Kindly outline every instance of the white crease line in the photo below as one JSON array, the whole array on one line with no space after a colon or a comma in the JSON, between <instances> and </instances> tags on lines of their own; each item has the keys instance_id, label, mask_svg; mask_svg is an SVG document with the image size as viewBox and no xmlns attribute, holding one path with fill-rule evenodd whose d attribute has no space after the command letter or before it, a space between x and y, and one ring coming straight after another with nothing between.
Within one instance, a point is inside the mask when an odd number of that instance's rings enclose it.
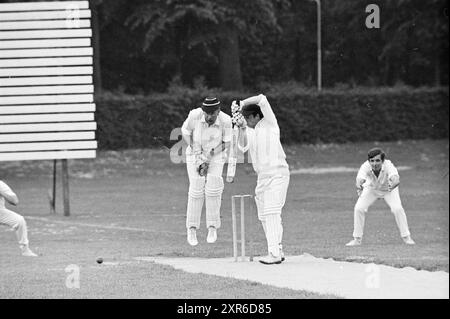
<instances>
[{"instance_id":1,"label":"white crease line","mask_svg":"<svg viewBox=\"0 0 450 319\"><path fill-rule=\"evenodd\" d=\"M63 221L59 221L46 218L42 217L29 216L25 216L26 219L35 220L52 223L55 223L64 225L77 226L90 227L107 229L114 230L118 230L135 231L140 232L157 233L161 233L181 235L185 235L185 233L168 231L154 230L146 229L131 227L104 225L84 223L69 222Z\"/></svg>"},{"instance_id":2,"label":"white crease line","mask_svg":"<svg viewBox=\"0 0 450 319\"><path fill-rule=\"evenodd\" d=\"M339 173L358 172L358 168L344 167L341 166L339 167L315 168L308 168L294 169L289 172L293 175L302 174L318 174ZM398 165L397 170L402 171L409 170L413 168L409 166L399 166Z\"/></svg>"}]
</instances>

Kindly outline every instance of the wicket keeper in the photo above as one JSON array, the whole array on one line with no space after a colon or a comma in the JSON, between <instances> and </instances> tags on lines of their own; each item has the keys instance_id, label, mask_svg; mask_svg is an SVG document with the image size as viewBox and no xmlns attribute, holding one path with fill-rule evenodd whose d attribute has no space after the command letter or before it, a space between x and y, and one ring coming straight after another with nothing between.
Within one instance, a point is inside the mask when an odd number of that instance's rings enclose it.
<instances>
[{"instance_id":1,"label":"wicket keeper","mask_svg":"<svg viewBox=\"0 0 450 319\"><path fill-rule=\"evenodd\" d=\"M221 227L220 212L222 195L224 188L224 184L222 174L227 152L231 138L231 117L221 111L220 102L217 98L205 98L202 104L202 106L191 111L182 126L182 134L183 138L188 145L186 152L186 163L189 180L189 184L186 225L187 231L187 240L190 245L195 246L198 244L196 232L199 228L203 204L205 201L206 211L206 225L208 229L207 243L214 243L217 239L217 229Z\"/></svg>"},{"instance_id":2,"label":"wicket keeper","mask_svg":"<svg viewBox=\"0 0 450 319\"><path fill-rule=\"evenodd\" d=\"M30 257L36 257L37 255L29 248L29 244L27 231L27 227L25 219L20 215L10 210L5 207L5 201L12 205L17 206L19 202L18 197L6 183L0 180L0 224L2 224L11 227L15 231L21 250L23 256Z\"/></svg>"},{"instance_id":3,"label":"wicket keeper","mask_svg":"<svg viewBox=\"0 0 450 319\"><path fill-rule=\"evenodd\" d=\"M407 222L407 218L400 199L399 190L400 179L397 169L391 161L385 158L386 154L381 148L374 148L368 151L368 160L363 163L360 168L356 178L356 184L357 192L359 197L354 208L354 228L353 235L354 239L347 243L346 246L361 246L364 227L365 215L371 205L378 199L383 198L389 206L394 217L404 243L410 245L416 244L411 237Z\"/></svg>"},{"instance_id":4,"label":"wicket keeper","mask_svg":"<svg viewBox=\"0 0 450 319\"><path fill-rule=\"evenodd\" d=\"M236 103L240 106L240 114L245 118L236 122L239 128L239 137L238 148L244 152L249 151L253 167L257 175L257 185L255 191L255 198L258 214L258 218L261 222L267 241L268 255L259 260L262 264L280 264L284 259L282 244L283 229L281 215L286 198L290 177L289 167L286 161L286 156L280 141L280 129L275 115L265 95L260 94Z\"/></svg>"}]
</instances>

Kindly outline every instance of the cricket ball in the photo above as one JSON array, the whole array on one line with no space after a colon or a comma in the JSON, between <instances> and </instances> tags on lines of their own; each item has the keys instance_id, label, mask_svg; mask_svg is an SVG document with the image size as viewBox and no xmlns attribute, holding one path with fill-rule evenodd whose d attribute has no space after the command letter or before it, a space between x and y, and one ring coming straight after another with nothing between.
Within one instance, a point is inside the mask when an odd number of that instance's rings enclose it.
<instances>
[{"instance_id":1,"label":"cricket ball","mask_svg":"<svg viewBox=\"0 0 450 319\"><path fill-rule=\"evenodd\" d=\"M100 258L96 258L98 259L96 260L98 264L101 264L103 262L103 258L99 257Z\"/></svg>"}]
</instances>

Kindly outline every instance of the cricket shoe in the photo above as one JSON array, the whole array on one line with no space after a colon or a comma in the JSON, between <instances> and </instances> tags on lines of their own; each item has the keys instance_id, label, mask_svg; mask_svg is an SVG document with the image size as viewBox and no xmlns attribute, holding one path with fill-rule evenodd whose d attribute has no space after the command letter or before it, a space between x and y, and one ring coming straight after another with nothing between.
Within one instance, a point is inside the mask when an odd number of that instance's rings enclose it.
<instances>
[{"instance_id":1,"label":"cricket shoe","mask_svg":"<svg viewBox=\"0 0 450 319\"><path fill-rule=\"evenodd\" d=\"M406 236L401 238L403 239L403 240L405 244L410 245L415 245L415 244L414 240L410 237L412 236Z\"/></svg>"},{"instance_id":2,"label":"cricket shoe","mask_svg":"<svg viewBox=\"0 0 450 319\"><path fill-rule=\"evenodd\" d=\"M276 257L271 253L269 253L269 255L260 259L259 258L259 262L267 265L274 264L281 264L282 260L281 255Z\"/></svg>"},{"instance_id":3,"label":"cricket shoe","mask_svg":"<svg viewBox=\"0 0 450 319\"><path fill-rule=\"evenodd\" d=\"M360 246L362 242L362 239L360 238L354 238L354 239L347 243L346 246Z\"/></svg>"},{"instance_id":4,"label":"cricket shoe","mask_svg":"<svg viewBox=\"0 0 450 319\"><path fill-rule=\"evenodd\" d=\"M217 239L217 229L214 227L212 226L208 228L207 243L215 243Z\"/></svg>"},{"instance_id":5,"label":"cricket shoe","mask_svg":"<svg viewBox=\"0 0 450 319\"><path fill-rule=\"evenodd\" d=\"M32 251L31 250L28 246L25 246L21 248L22 252L22 256L29 257L36 257L39 256Z\"/></svg>"},{"instance_id":6,"label":"cricket shoe","mask_svg":"<svg viewBox=\"0 0 450 319\"><path fill-rule=\"evenodd\" d=\"M187 240L188 242L191 246L195 246L199 243L198 242L196 234L196 229L193 227L192 227L187 230Z\"/></svg>"}]
</instances>

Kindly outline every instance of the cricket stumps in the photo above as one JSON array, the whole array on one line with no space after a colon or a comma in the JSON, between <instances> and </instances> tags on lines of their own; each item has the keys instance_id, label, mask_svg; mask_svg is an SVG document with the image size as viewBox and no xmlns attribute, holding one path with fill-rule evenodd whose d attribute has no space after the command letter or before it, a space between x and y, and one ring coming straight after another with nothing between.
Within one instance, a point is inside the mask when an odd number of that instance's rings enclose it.
<instances>
[{"instance_id":1,"label":"cricket stumps","mask_svg":"<svg viewBox=\"0 0 450 319\"><path fill-rule=\"evenodd\" d=\"M238 242L238 235L237 218L236 199L240 203L240 207L239 211L240 217L240 256L241 261L247 261L246 250L246 244L245 221L245 199L248 198L248 210L251 217L252 211L252 205L251 201L254 196L247 194L243 194L241 195L233 195L231 199L232 199L232 215L233 249L233 257L235 262L239 261ZM248 256L248 261L253 261L253 243L251 238L249 244L250 256Z\"/></svg>"}]
</instances>

